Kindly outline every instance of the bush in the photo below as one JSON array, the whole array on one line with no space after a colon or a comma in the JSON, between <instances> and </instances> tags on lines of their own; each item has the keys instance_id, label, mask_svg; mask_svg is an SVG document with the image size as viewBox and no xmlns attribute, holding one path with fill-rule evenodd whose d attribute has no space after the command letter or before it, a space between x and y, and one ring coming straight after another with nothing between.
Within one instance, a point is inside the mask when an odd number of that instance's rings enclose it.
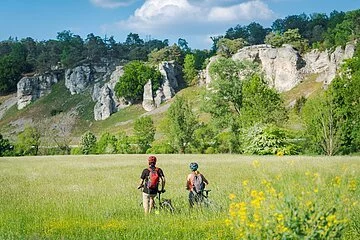
<instances>
[{"instance_id":1,"label":"bush","mask_svg":"<svg viewBox=\"0 0 360 240\"><path fill-rule=\"evenodd\" d=\"M288 141L288 133L284 130L272 125L255 125L255 126L248 128L243 135L243 144L245 153L263 155L289 155L298 154L298 147Z\"/></svg>"},{"instance_id":2,"label":"bush","mask_svg":"<svg viewBox=\"0 0 360 240\"><path fill-rule=\"evenodd\" d=\"M79 147L74 147L76 148L72 148L71 151L71 155L82 155L83 153L81 148Z\"/></svg>"},{"instance_id":3,"label":"bush","mask_svg":"<svg viewBox=\"0 0 360 240\"><path fill-rule=\"evenodd\" d=\"M162 142L158 143L153 143L152 147L148 149L147 149L146 153L149 154L171 154L176 152L176 151L169 143L165 142Z\"/></svg>"}]
</instances>

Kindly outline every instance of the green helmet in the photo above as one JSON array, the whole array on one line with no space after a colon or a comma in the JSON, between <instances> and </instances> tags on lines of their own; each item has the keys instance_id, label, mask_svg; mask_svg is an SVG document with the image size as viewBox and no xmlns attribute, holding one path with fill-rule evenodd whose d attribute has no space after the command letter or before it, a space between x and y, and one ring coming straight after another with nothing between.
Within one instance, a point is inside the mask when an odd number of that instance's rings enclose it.
<instances>
[{"instance_id":1,"label":"green helmet","mask_svg":"<svg viewBox=\"0 0 360 240\"><path fill-rule=\"evenodd\" d=\"M192 171L196 171L198 168L198 164L195 162L192 163L191 162L189 166Z\"/></svg>"}]
</instances>

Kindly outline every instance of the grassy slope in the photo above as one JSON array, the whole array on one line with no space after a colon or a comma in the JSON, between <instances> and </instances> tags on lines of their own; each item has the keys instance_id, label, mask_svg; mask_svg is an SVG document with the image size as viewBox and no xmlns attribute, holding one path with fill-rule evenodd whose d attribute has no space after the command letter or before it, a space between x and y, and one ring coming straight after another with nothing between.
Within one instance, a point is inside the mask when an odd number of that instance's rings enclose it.
<instances>
[{"instance_id":1,"label":"grassy slope","mask_svg":"<svg viewBox=\"0 0 360 240\"><path fill-rule=\"evenodd\" d=\"M3 135L16 136L14 126L9 124L19 119L32 119L32 122L39 126L43 125L45 119L52 119L51 112L56 111L65 113L76 110L78 114L71 135L74 139L78 139L85 131L89 130L93 132L98 136L105 132L116 134L122 131L132 134L134 120L146 113L139 104L119 111L111 116L107 119L102 121L95 121L93 118L93 109L95 104L91 99L90 90L85 91L83 94L71 95L64 85L63 80L52 87L52 92L48 95L39 99L22 110L17 110L15 106L8 110L3 119L0 120L0 126L1 132L8 133ZM321 89L322 84L315 81L316 76L311 76L302 83L290 91L282 94L287 105L301 96L307 96L315 93ZM209 120L209 115L200 112L201 100L205 88L194 86L182 90L177 94L184 96L192 102L195 112L199 113L200 120L205 122ZM159 127L166 113L166 110L155 114L148 113L152 118L157 128L157 138L163 136ZM302 128L298 116L292 115L287 127L295 129Z\"/></svg>"},{"instance_id":2,"label":"grassy slope","mask_svg":"<svg viewBox=\"0 0 360 240\"><path fill-rule=\"evenodd\" d=\"M158 155L158 166L164 170L167 182L165 198L171 198L177 210L174 216L162 212L158 215L152 213L151 220L154 224L149 224L150 218L144 217L140 204L142 194L136 189L141 171L146 165L146 155L99 155L97 156L61 156L0 158L0 239L148 239L151 235L151 239L235 239L232 230L225 225L225 219L229 218L230 194L236 194L235 202L250 201L250 196L247 192L247 188L259 191L264 190L266 201L271 197L264 189L264 180L271 181L275 189L284 193L286 200L293 196L300 203L314 202L325 208L335 207L339 218L349 213L351 217L345 229L344 239L356 239L356 227L360 222L360 205L353 202L359 200L360 188L360 172L359 157L306 157L302 156L286 157L269 157L230 155ZM201 172L206 176L210 183L208 188L212 190L210 197L219 206L214 211L210 209L189 212L187 205L187 193L184 187L189 163L195 160L199 163ZM349 192L349 182L352 178L357 183L355 191ZM260 207L264 217L271 212L269 206L265 205ZM334 179L340 179L340 185L333 186ZM266 218L260 221L275 221L272 219ZM280 204L284 199L274 199ZM339 195L339 202L335 202ZM281 212L282 208L275 211ZM246 187L243 181L247 181ZM194 223L197 227L195 232Z\"/></svg>"}]
</instances>

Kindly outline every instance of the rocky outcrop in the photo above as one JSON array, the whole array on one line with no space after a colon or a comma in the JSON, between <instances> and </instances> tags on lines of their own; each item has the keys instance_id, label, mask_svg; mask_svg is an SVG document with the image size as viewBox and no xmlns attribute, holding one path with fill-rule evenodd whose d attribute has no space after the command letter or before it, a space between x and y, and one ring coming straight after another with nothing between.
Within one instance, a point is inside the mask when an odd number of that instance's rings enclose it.
<instances>
[{"instance_id":1,"label":"rocky outcrop","mask_svg":"<svg viewBox=\"0 0 360 240\"><path fill-rule=\"evenodd\" d=\"M179 66L173 61L169 61L169 62L166 61L159 64L159 70L163 77L163 82L159 90L161 90L157 93L164 96L161 98L165 101L166 101L172 98L179 89L179 84L181 77L181 70Z\"/></svg>"},{"instance_id":2,"label":"rocky outcrop","mask_svg":"<svg viewBox=\"0 0 360 240\"><path fill-rule=\"evenodd\" d=\"M19 110L22 109L33 101L51 92L51 86L59 81L59 75L55 72L50 73L46 73L42 75L37 75L30 77L23 77L17 84L17 107Z\"/></svg>"},{"instance_id":3,"label":"rocky outcrop","mask_svg":"<svg viewBox=\"0 0 360 240\"><path fill-rule=\"evenodd\" d=\"M144 87L143 103L142 104L143 108L147 111L151 111L160 106L160 104L169 100L174 97L176 93L180 88L182 76L181 73L181 68L173 61L166 61L159 64L159 70L163 77L162 83L160 87L156 92L155 95L153 94L151 81L148 82Z\"/></svg>"},{"instance_id":4,"label":"rocky outcrop","mask_svg":"<svg viewBox=\"0 0 360 240\"><path fill-rule=\"evenodd\" d=\"M142 105L145 111L151 111L155 109L156 108L153 96L152 85L151 80L150 80L145 84L144 88L143 99Z\"/></svg>"},{"instance_id":5,"label":"rocky outcrop","mask_svg":"<svg viewBox=\"0 0 360 240\"><path fill-rule=\"evenodd\" d=\"M302 81L302 69L305 65L305 61L301 57L297 51L289 45L285 45L280 48L274 48L269 45L257 45L240 49L232 58L234 60L247 60L257 62L261 64L263 72L264 72L269 85L281 92L290 90L295 86Z\"/></svg>"},{"instance_id":6,"label":"rocky outcrop","mask_svg":"<svg viewBox=\"0 0 360 240\"><path fill-rule=\"evenodd\" d=\"M101 86L102 83L95 83L92 98L96 103L94 107L94 120L104 120L119 110L131 105L132 104L124 99L118 99L115 95L114 88L119 79L123 74L123 66L117 66L110 76L110 80Z\"/></svg>"},{"instance_id":7,"label":"rocky outcrop","mask_svg":"<svg viewBox=\"0 0 360 240\"><path fill-rule=\"evenodd\" d=\"M286 44L279 48L274 48L269 45L256 45L242 48L237 53L232 56L232 60L246 60L260 63L262 69L269 84L280 92L289 91L305 79L304 78L309 74L318 74L318 81L328 84L335 78L336 73L344 59L350 58L353 56L355 47L354 44L348 44L343 50L341 47L337 47L334 52L314 50L302 56L300 55L298 51L291 46ZM208 86L211 81L208 69L212 62L216 61L216 58L212 58L203 76L205 77L205 84Z\"/></svg>"},{"instance_id":8,"label":"rocky outcrop","mask_svg":"<svg viewBox=\"0 0 360 240\"><path fill-rule=\"evenodd\" d=\"M91 76L91 71L89 66L79 66L72 69L67 69L65 72L65 85L67 89L69 89L70 92L73 96L73 94L77 94L83 92L85 89L90 83L92 79Z\"/></svg>"},{"instance_id":9,"label":"rocky outcrop","mask_svg":"<svg viewBox=\"0 0 360 240\"><path fill-rule=\"evenodd\" d=\"M115 65L107 63L102 64L104 65L90 65L90 64L78 66L74 68L65 70L65 85L72 95L81 93L89 86L99 82L104 82L109 81L111 74L115 69Z\"/></svg>"},{"instance_id":10,"label":"rocky outcrop","mask_svg":"<svg viewBox=\"0 0 360 240\"><path fill-rule=\"evenodd\" d=\"M343 60L351 58L354 54L355 50L355 44L347 44L344 50L340 45L332 52L327 51L321 52L315 49L308 53L304 55L304 59L306 63L305 73L309 74L314 73L318 74L317 81L322 82L325 84L330 84L335 77L338 70Z\"/></svg>"}]
</instances>

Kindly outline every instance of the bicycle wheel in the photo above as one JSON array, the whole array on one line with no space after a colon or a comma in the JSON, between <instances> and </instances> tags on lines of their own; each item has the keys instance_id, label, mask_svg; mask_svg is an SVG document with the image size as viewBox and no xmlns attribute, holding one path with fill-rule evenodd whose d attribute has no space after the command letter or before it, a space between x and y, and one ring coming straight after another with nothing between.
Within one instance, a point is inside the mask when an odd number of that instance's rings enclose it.
<instances>
[{"instance_id":1,"label":"bicycle wheel","mask_svg":"<svg viewBox=\"0 0 360 240\"><path fill-rule=\"evenodd\" d=\"M174 213L175 210L171 203L171 202L164 201L164 203L163 201L161 205L162 209L163 209L168 212L173 213Z\"/></svg>"}]
</instances>

